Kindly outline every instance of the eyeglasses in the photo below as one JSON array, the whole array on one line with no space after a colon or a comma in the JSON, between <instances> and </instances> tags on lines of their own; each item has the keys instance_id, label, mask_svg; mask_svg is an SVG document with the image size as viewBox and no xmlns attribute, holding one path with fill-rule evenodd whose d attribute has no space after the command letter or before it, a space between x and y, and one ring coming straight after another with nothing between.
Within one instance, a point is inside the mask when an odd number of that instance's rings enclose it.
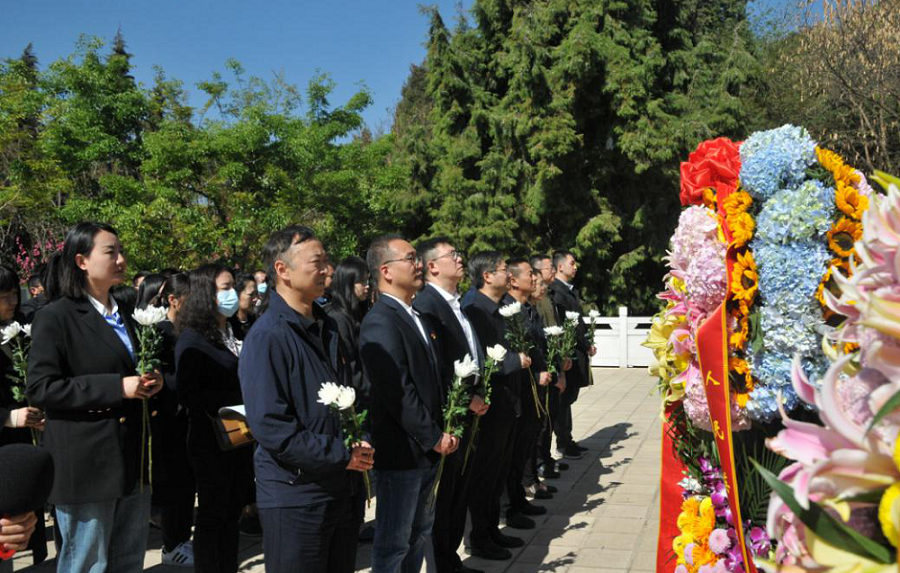
<instances>
[{"instance_id":1,"label":"eyeglasses","mask_svg":"<svg viewBox=\"0 0 900 573\"><path fill-rule=\"evenodd\" d=\"M508 272L508 268L500 268L489 271L492 274L501 273L505 274L509 274Z\"/></svg>"},{"instance_id":2,"label":"eyeglasses","mask_svg":"<svg viewBox=\"0 0 900 573\"><path fill-rule=\"evenodd\" d=\"M394 262L406 262L414 266L421 263L422 259L420 255L416 253L410 253L410 254L402 258L386 260L381 264L385 265Z\"/></svg>"},{"instance_id":3,"label":"eyeglasses","mask_svg":"<svg viewBox=\"0 0 900 573\"><path fill-rule=\"evenodd\" d=\"M457 261L461 258L461 254L456 250L451 251L430 260L435 261L449 256L452 260Z\"/></svg>"}]
</instances>

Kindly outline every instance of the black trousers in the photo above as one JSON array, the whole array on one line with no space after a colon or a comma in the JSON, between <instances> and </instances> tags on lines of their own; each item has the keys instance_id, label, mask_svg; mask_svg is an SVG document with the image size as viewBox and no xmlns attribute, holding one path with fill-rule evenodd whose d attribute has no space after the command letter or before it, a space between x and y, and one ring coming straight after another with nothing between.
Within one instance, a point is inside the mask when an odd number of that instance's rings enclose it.
<instances>
[{"instance_id":1,"label":"black trousers","mask_svg":"<svg viewBox=\"0 0 900 573\"><path fill-rule=\"evenodd\" d=\"M358 510L357 498L346 496L339 499L300 507L270 508L260 508L259 513L263 531L263 546L266 573L352 573L355 569L359 529L362 517Z\"/></svg>"},{"instance_id":2,"label":"black trousers","mask_svg":"<svg viewBox=\"0 0 900 573\"><path fill-rule=\"evenodd\" d=\"M493 534L499 531L500 501L509 471L512 453L511 440L515 426L517 415L511 398L495 390L489 412L482 417L480 433L476 438L475 450L470 459L472 485L468 506L472 524L470 535L470 542L473 547L485 546Z\"/></svg>"},{"instance_id":3,"label":"black trousers","mask_svg":"<svg viewBox=\"0 0 900 573\"><path fill-rule=\"evenodd\" d=\"M560 391L552 384L543 391L548 395L545 403L548 407L549 419L543 419L537 445L537 465L546 465L551 468L554 460L551 449L553 430L560 413ZM537 482L529 482L528 477L530 476L526 475L526 484ZM554 385L557 380L554 378Z\"/></svg>"},{"instance_id":4,"label":"black trousers","mask_svg":"<svg viewBox=\"0 0 900 573\"><path fill-rule=\"evenodd\" d=\"M170 552L181 543L190 540L193 522L196 486L195 480L187 450L187 438L189 422L186 411L175 414L162 412L151 420L153 444L153 484L152 501L153 505L160 508L162 536L165 550Z\"/></svg>"},{"instance_id":5,"label":"black trousers","mask_svg":"<svg viewBox=\"0 0 900 573\"><path fill-rule=\"evenodd\" d=\"M188 440L188 455L195 474L198 499L198 505L193 542L195 573L237 573L238 567L239 517L246 500L247 488L251 487L252 447L245 447L229 452L220 451L212 430L212 422L205 417L192 419Z\"/></svg>"},{"instance_id":6,"label":"black trousers","mask_svg":"<svg viewBox=\"0 0 900 573\"><path fill-rule=\"evenodd\" d=\"M509 514L517 513L527 502L523 483L528 469L534 467L534 459L539 431L546 418L542 412L539 418L532 392L529 384L522 394L522 414L516 421L513 438L511 440L512 448L512 456L506 482L507 494L510 503ZM539 401L541 395L539 391Z\"/></svg>"},{"instance_id":7,"label":"black trousers","mask_svg":"<svg viewBox=\"0 0 900 573\"><path fill-rule=\"evenodd\" d=\"M557 438L557 448L561 450L573 444L572 430L573 424L571 407L577 399L579 392L580 376L573 376L570 380L567 374L567 383L566 390L559 396L560 403L556 420L554 420L554 432ZM579 366L576 365L570 372Z\"/></svg>"},{"instance_id":8,"label":"black trousers","mask_svg":"<svg viewBox=\"0 0 900 573\"><path fill-rule=\"evenodd\" d=\"M466 522L466 516L470 494L472 470L475 453L471 454L464 475L462 469L466 450L471 439L471 427L475 417L470 412L465 423L467 427L457 451L447 456L435 507L435 518L432 535L433 547L437 573L452 573L462 564L457 551L463 540Z\"/></svg>"}]
</instances>

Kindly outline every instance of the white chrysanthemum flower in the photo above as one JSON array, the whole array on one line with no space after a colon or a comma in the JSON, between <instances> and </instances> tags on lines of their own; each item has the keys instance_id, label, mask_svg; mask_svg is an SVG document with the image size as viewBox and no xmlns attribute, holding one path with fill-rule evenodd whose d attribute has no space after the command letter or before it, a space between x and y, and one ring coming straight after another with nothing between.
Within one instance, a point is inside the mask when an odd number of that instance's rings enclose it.
<instances>
[{"instance_id":1,"label":"white chrysanthemum flower","mask_svg":"<svg viewBox=\"0 0 900 573\"><path fill-rule=\"evenodd\" d=\"M463 359L454 361L454 367L455 375L460 379L464 379L474 375L478 372L479 368L477 362L467 353Z\"/></svg>"},{"instance_id":2,"label":"white chrysanthemum flower","mask_svg":"<svg viewBox=\"0 0 900 573\"><path fill-rule=\"evenodd\" d=\"M487 348L486 352L491 359L498 363L503 361L507 353L507 349L500 344L495 345Z\"/></svg>"},{"instance_id":3,"label":"white chrysanthemum flower","mask_svg":"<svg viewBox=\"0 0 900 573\"><path fill-rule=\"evenodd\" d=\"M22 331L25 335L26 337L30 337L31 335L31 325L30 323L22 326Z\"/></svg>"},{"instance_id":4,"label":"white chrysanthemum flower","mask_svg":"<svg viewBox=\"0 0 900 573\"><path fill-rule=\"evenodd\" d=\"M356 403L356 394L354 388L347 386L341 386L337 397L335 403L340 410L345 410L350 408Z\"/></svg>"},{"instance_id":5,"label":"white chrysanthemum flower","mask_svg":"<svg viewBox=\"0 0 900 573\"><path fill-rule=\"evenodd\" d=\"M143 309L138 309L134 311L133 318L139 324L143 326L151 326L160 322L166 318L167 312L165 308L156 306L149 306Z\"/></svg>"},{"instance_id":6,"label":"white chrysanthemum flower","mask_svg":"<svg viewBox=\"0 0 900 573\"><path fill-rule=\"evenodd\" d=\"M16 337L19 333L23 331L22 325L15 321L0 330L0 334L2 334L2 341L0 344L7 344L11 340Z\"/></svg>"},{"instance_id":7,"label":"white chrysanthemum flower","mask_svg":"<svg viewBox=\"0 0 900 573\"><path fill-rule=\"evenodd\" d=\"M572 311L566 311L566 319L577 322L581 317L581 316L578 312Z\"/></svg>"},{"instance_id":8,"label":"white chrysanthemum flower","mask_svg":"<svg viewBox=\"0 0 900 573\"><path fill-rule=\"evenodd\" d=\"M318 392L318 402L326 406L330 406L336 403L341 392L341 387L333 382L324 382L321 386Z\"/></svg>"},{"instance_id":9,"label":"white chrysanthemum flower","mask_svg":"<svg viewBox=\"0 0 900 573\"><path fill-rule=\"evenodd\" d=\"M592 320L596 320L597 319L601 316L599 311L595 309L593 309L589 311L589 315Z\"/></svg>"},{"instance_id":10,"label":"white chrysanthemum flower","mask_svg":"<svg viewBox=\"0 0 900 573\"><path fill-rule=\"evenodd\" d=\"M508 318L517 314L521 311L521 303L515 302L504 306L499 309L499 312L503 317Z\"/></svg>"},{"instance_id":11,"label":"white chrysanthemum flower","mask_svg":"<svg viewBox=\"0 0 900 573\"><path fill-rule=\"evenodd\" d=\"M551 326L543 328L545 335L550 336L558 336L563 335L564 331L563 327L557 326Z\"/></svg>"}]
</instances>

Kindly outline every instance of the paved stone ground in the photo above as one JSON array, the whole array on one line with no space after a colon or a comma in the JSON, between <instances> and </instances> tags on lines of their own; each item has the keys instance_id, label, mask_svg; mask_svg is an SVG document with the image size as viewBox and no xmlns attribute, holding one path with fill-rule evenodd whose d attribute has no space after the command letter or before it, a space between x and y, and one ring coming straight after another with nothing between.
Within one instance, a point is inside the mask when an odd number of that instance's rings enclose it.
<instances>
[{"instance_id":1,"label":"paved stone ground","mask_svg":"<svg viewBox=\"0 0 900 573\"><path fill-rule=\"evenodd\" d=\"M661 438L659 399L654 391L655 382L641 369L594 369L594 386L583 390L574 408L574 436L590 450L582 460L570 461L570 467L559 479L548 481L559 489L553 500L538 503L547 506L548 514L537 518L538 528L530 531L504 529L505 533L525 538L526 546L516 550L511 561L493 562L470 557L463 547L460 552L466 565L492 573L622 573L654 570L659 513L658 484ZM261 539L243 536L241 540L241 573L264 573ZM160 539L158 530L153 530L145 562L145 569L157 573L178 573L186 569L160 565ZM369 571L371 545L361 545L358 555L357 571ZM26 567L31 557L21 554L13 564L17 571ZM28 570L43 573L54 570L53 561ZM374 519L374 503L367 513L367 521Z\"/></svg>"}]
</instances>

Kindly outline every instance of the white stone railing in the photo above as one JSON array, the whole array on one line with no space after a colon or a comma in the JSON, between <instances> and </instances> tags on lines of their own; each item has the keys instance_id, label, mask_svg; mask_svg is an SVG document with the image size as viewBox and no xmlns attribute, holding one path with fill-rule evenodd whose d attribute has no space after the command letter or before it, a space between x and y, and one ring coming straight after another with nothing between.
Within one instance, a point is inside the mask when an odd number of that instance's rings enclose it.
<instances>
[{"instance_id":1,"label":"white stone railing","mask_svg":"<svg viewBox=\"0 0 900 573\"><path fill-rule=\"evenodd\" d=\"M652 322L652 317L633 317L628 315L628 307L619 307L619 317L600 317L594 333L594 344L597 348L597 352L590 362L593 367L647 367L651 362L653 355L649 349L641 346L650 330ZM585 319L586 323L590 323L589 319Z\"/></svg>"}]
</instances>

